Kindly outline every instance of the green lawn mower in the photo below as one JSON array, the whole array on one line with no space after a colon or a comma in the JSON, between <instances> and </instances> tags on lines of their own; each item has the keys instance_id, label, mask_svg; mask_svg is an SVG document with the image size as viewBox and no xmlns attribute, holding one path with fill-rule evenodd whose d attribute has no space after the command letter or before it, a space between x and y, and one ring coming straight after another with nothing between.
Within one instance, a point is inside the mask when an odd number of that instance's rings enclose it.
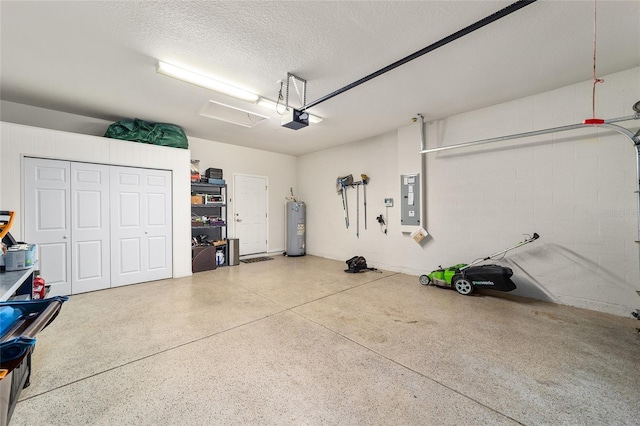
<instances>
[{"instance_id":1,"label":"green lawn mower","mask_svg":"<svg viewBox=\"0 0 640 426\"><path fill-rule=\"evenodd\" d=\"M454 288L459 293L463 295L469 295L473 293L476 288L485 288L507 292L514 290L516 286L511 279L513 272L510 268L495 264L491 264L475 266L479 263L494 259L498 256L503 255L507 252L532 242L539 238L539 234L535 233L532 236L514 246L502 251L493 254L487 257L478 259L469 264L462 263L445 268L439 267L439 269L435 270L428 274L420 275L419 280L421 284L426 286L432 284L442 287Z\"/></svg>"}]
</instances>

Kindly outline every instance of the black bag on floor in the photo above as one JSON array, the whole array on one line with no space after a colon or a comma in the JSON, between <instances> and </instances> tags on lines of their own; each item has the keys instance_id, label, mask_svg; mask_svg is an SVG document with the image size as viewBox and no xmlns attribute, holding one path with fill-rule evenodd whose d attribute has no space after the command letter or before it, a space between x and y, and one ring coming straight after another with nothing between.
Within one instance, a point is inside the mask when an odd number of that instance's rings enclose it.
<instances>
[{"instance_id":1,"label":"black bag on floor","mask_svg":"<svg viewBox=\"0 0 640 426\"><path fill-rule=\"evenodd\" d=\"M375 271L375 268L368 268L365 257L359 256L355 256L346 261L348 268L344 272L351 273L357 273L364 270L370 270Z\"/></svg>"}]
</instances>

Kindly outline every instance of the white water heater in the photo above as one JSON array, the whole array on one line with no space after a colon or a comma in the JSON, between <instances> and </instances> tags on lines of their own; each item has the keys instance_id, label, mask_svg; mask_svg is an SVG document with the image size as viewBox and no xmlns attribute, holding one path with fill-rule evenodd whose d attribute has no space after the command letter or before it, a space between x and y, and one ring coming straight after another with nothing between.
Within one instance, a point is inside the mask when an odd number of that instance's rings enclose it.
<instances>
[{"instance_id":1,"label":"white water heater","mask_svg":"<svg viewBox=\"0 0 640 426\"><path fill-rule=\"evenodd\" d=\"M304 202L292 201L286 202L286 250L285 254L288 256L302 256L306 254L306 206Z\"/></svg>"}]
</instances>

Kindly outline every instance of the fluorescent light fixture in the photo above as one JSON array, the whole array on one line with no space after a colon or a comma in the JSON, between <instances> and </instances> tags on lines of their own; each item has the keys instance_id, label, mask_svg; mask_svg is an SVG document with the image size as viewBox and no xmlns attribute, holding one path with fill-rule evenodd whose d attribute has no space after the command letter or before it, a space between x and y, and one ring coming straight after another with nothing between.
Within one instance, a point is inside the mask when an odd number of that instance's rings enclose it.
<instances>
[{"instance_id":1,"label":"fluorescent light fixture","mask_svg":"<svg viewBox=\"0 0 640 426\"><path fill-rule=\"evenodd\" d=\"M259 96L250 92L210 78L158 60L157 71L158 73L208 89L239 99L249 102L256 102L259 98Z\"/></svg>"},{"instance_id":2,"label":"fluorescent light fixture","mask_svg":"<svg viewBox=\"0 0 640 426\"><path fill-rule=\"evenodd\" d=\"M277 104L276 102L262 97L261 96L257 102L258 106L259 105L277 112L279 112L276 107L277 105L279 109L284 109L284 103ZM322 121L324 119L309 113L309 122L316 124Z\"/></svg>"}]
</instances>

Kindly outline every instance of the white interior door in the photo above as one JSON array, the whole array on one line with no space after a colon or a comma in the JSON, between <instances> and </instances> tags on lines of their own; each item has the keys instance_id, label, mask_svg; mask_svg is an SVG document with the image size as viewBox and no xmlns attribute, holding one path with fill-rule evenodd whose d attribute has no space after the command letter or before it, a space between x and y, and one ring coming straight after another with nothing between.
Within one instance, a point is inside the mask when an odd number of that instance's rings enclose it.
<instances>
[{"instance_id":1,"label":"white interior door","mask_svg":"<svg viewBox=\"0 0 640 426\"><path fill-rule=\"evenodd\" d=\"M72 238L72 294L110 288L110 234L109 211L109 166L93 164L72 162L71 167L71 216Z\"/></svg>"},{"instance_id":2,"label":"white interior door","mask_svg":"<svg viewBox=\"0 0 640 426\"><path fill-rule=\"evenodd\" d=\"M117 286L172 277L171 238L171 172L123 167L111 167L110 179L111 193L110 201L111 209L111 285Z\"/></svg>"},{"instance_id":3,"label":"white interior door","mask_svg":"<svg viewBox=\"0 0 640 426\"><path fill-rule=\"evenodd\" d=\"M71 294L71 257L70 202L70 162L64 161L24 158L24 184L25 238L26 242L37 244L40 271L50 288L50 296Z\"/></svg>"},{"instance_id":4,"label":"white interior door","mask_svg":"<svg viewBox=\"0 0 640 426\"><path fill-rule=\"evenodd\" d=\"M242 175L234 175L234 190L235 206L234 210L235 230L236 237L239 238L239 254L243 255L267 252L267 228L268 224L267 217L267 177L261 177Z\"/></svg>"}]
</instances>

